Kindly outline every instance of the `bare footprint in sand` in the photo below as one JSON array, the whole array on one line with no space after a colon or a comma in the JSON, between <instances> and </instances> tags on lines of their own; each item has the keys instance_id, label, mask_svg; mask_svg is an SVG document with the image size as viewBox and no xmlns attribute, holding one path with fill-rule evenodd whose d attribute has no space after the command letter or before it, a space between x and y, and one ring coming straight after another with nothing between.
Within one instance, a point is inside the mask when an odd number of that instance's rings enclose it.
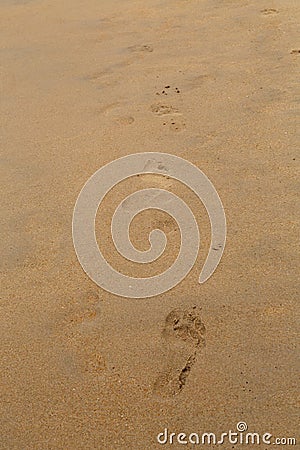
<instances>
[{"instance_id":1,"label":"bare footprint in sand","mask_svg":"<svg viewBox=\"0 0 300 450\"><path fill-rule=\"evenodd\" d=\"M153 52L153 47L150 45L134 45L127 48L132 52Z\"/></svg>"},{"instance_id":2,"label":"bare footprint in sand","mask_svg":"<svg viewBox=\"0 0 300 450\"><path fill-rule=\"evenodd\" d=\"M278 14L279 11L275 9L271 8L267 8L262 10L261 9L261 13L264 15L274 15Z\"/></svg>"},{"instance_id":3,"label":"bare footprint in sand","mask_svg":"<svg viewBox=\"0 0 300 450\"><path fill-rule=\"evenodd\" d=\"M186 381L195 362L199 351L205 344L205 327L197 311L196 306L189 310L174 309L168 315L165 322L165 326L162 333L162 337L167 345L167 359L166 366L155 382L153 392L160 397L172 397L179 394L185 386Z\"/></svg>"},{"instance_id":4,"label":"bare footprint in sand","mask_svg":"<svg viewBox=\"0 0 300 450\"><path fill-rule=\"evenodd\" d=\"M178 110L178 109L172 106L160 104L154 104L152 105L151 106L151 110L155 115L160 116L172 115L176 114L177 115L181 115Z\"/></svg>"},{"instance_id":5,"label":"bare footprint in sand","mask_svg":"<svg viewBox=\"0 0 300 450\"><path fill-rule=\"evenodd\" d=\"M64 318L65 326L62 335L62 342L58 360L61 368L68 376L78 378L87 373L96 375L101 374L106 367L104 358L100 351L101 347L101 341L98 333L97 318L99 304L101 300L98 289L94 288L86 290L77 290L70 299L68 306L64 311Z\"/></svg>"},{"instance_id":6,"label":"bare footprint in sand","mask_svg":"<svg viewBox=\"0 0 300 450\"><path fill-rule=\"evenodd\" d=\"M116 123L120 124L121 125L130 125L135 121L134 117L130 116L119 116L114 119Z\"/></svg>"}]
</instances>

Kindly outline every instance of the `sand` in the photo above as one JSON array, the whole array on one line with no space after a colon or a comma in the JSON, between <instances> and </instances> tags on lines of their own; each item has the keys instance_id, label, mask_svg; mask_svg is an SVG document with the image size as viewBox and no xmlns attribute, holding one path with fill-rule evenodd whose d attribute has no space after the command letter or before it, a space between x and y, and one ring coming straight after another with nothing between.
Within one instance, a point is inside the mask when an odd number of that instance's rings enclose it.
<instances>
[{"instance_id":1,"label":"sand","mask_svg":"<svg viewBox=\"0 0 300 450\"><path fill-rule=\"evenodd\" d=\"M1 339L1 449L160 449L156 436L166 428L175 433L226 432L244 420L250 432L270 433L275 437L297 437L297 298L299 294L297 240L299 182L296 177L299 164L296 130L297 96L297 73L300 57L296 29L300 16L299 2L291 0L138 0L1 1L1 49L2 197L1 234L3 245L0 327ZM149 299L128 299L109 294L88 279L77 260L72 241L71 227L74 204L82 186L97 169L116 158L136 152L168 152L187 159L204 171L214 184L224 204L228 225L226 252L213 276L200 286L197 281L210 241L209 221L202 205L188 188L159 176L134 177L109 194L97 216L97 234L103 252L119 270L143 277L164 270L175 259L179 236L176 224L162 213L147 212L134 220L131 239L140 250L146 249L149 230L159 225L171 240L165 256L154 266L138 268L117 255L110 240L109 229L112 211L124 195L146 186L163 187L180 195L193 211L199 223L202 243L197 263L185 280L167 293ZM226 442L224 449L243 447ZM183 448L178 442L164 448Z\"/></svg>"}]
</instances>

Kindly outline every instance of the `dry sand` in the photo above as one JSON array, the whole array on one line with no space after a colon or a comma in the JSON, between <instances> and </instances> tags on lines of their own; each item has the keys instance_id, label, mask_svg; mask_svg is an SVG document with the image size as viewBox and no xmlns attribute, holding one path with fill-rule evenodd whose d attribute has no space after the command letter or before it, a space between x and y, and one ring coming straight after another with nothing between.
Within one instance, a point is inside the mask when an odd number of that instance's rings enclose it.
<instances>
[{"instance_id":1,"label":"dry sand","mask_svg":"<svg viewBox=\"0 0 300 450\"><path fill-rule=\"evenodd\" d=\"M296 248L299 206L296 168L299 162L296 134L296 76L300 56L295 27L300 18L299 3L295 0L134 0L67 0L15 1L5 0L0 3L2 83L1 95L3 206L1 233L4 247L2 262L3 285L0 321L1 339L1 449L160 449L155 436L166 427L175 432L224 432L235 429L237 421L246 421L250 431L269 432L278 437L296 436L297 410L297 298L299 287L296 270L299 261ZM202 169L214 183L222 199L228 220L228 241L222 261L212 278L201 286L197 281L209 244L209 224L202 206L188 189L164 179L149 176L133 179L111 193L99 215L97 228L103 250L117 267L144 276L162 269L173 260L178 244L178 229L165 215L144 213L132 226L133 241L143 250L149 228L160 225L172 242L164 259L154 267L137 269L118 258L109 240L110 213L123 195L143 186L163 186L177 192L189 204L199 221L203 244L196 266L181 284L163 295L145 300L121 299L102 290L87 277L76 259L70 230L74 203L83 184L102 165L118 157L141 151L169 152L187 159ZM171 325L175 319L184 324L175 335ZM222 448L242 448L228 443ZM189 339L185 339L184 330L191 330ZM176 444L164 448L182 448ZM174 386L169 377L178 379Z\"/></svg>"}]
</instances>

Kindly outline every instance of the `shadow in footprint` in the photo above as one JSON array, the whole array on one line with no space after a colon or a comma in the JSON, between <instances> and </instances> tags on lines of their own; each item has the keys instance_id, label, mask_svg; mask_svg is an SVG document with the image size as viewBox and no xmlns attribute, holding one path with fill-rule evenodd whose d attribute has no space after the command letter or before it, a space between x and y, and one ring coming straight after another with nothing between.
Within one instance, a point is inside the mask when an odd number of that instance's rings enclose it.
<instances>
[{"instance_id":1,"label":"shadow in footprint","mask_svg":"<svg viewBox=\"0 0 300 450\"><path fill-rule=\"evenodd\" d=\"M174 309L167 316L162 334L164 340L167 347L167 360L165 369L159 375L154 384L153 392L156 395L169 398L180 393L185 385L192 368L196 360L199 349L205 345L205 327L197 311L196 307L188 310Z\"/></svg>"}]
</instances>

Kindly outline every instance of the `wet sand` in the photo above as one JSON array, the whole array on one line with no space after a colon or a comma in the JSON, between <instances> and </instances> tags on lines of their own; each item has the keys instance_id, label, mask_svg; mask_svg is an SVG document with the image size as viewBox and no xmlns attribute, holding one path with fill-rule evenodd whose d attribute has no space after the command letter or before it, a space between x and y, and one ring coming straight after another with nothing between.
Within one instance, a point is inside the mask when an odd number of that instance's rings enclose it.
<instances>
[{"instance_id":1,"label":"wet sand","mask_svg":"<svg viewBox=\"0 0 300 450\"><path fill-rule=\"evenodd\" d=\"M2 196L1 235L4 246L1 266L3 283L0 319L1 347L1 449L160 449L155 437L167 427L172 432L220 433L235 429L238 421L246 421L250 432L270 433L275 437L297 437L297 301L299 297L297 233L299 210L299 182L296 177L299 160L296 131L297 97L297 73L300 57L296 29L300 14L297 0L230 0L122 1L51 1L0 2L1 47ZM196 265L183 282L169 292L153 298L140 300L115 297L95 285L85 274L77 260L72 243L71 226L74 203L84 183L100 166L126 154L149 151L174 153L196 164L212 180L224 204L229 228L224 256L212 278L200 286L197 280L208 250L210 235L206 211L191 192L181 184L149 175L128 180L105 199L97 217L97 233L102 250L116 267L135 276L147 276L165 269L174 260L179 238L177 226L162 213L143 213L132 225L133 242L142 250L146 248L149 226L164 229L171 243L164 258L150 268L130 266L115 253L108 233L113 208L127 194L142 187L162 187L174 191L191 207L199 223L202 244ZM174 321L180 325L179 332L174 330ZM179 443L164 448L182 448ZM228 443L224 448L241 448Z\"/></svg>"}]
</instances>

